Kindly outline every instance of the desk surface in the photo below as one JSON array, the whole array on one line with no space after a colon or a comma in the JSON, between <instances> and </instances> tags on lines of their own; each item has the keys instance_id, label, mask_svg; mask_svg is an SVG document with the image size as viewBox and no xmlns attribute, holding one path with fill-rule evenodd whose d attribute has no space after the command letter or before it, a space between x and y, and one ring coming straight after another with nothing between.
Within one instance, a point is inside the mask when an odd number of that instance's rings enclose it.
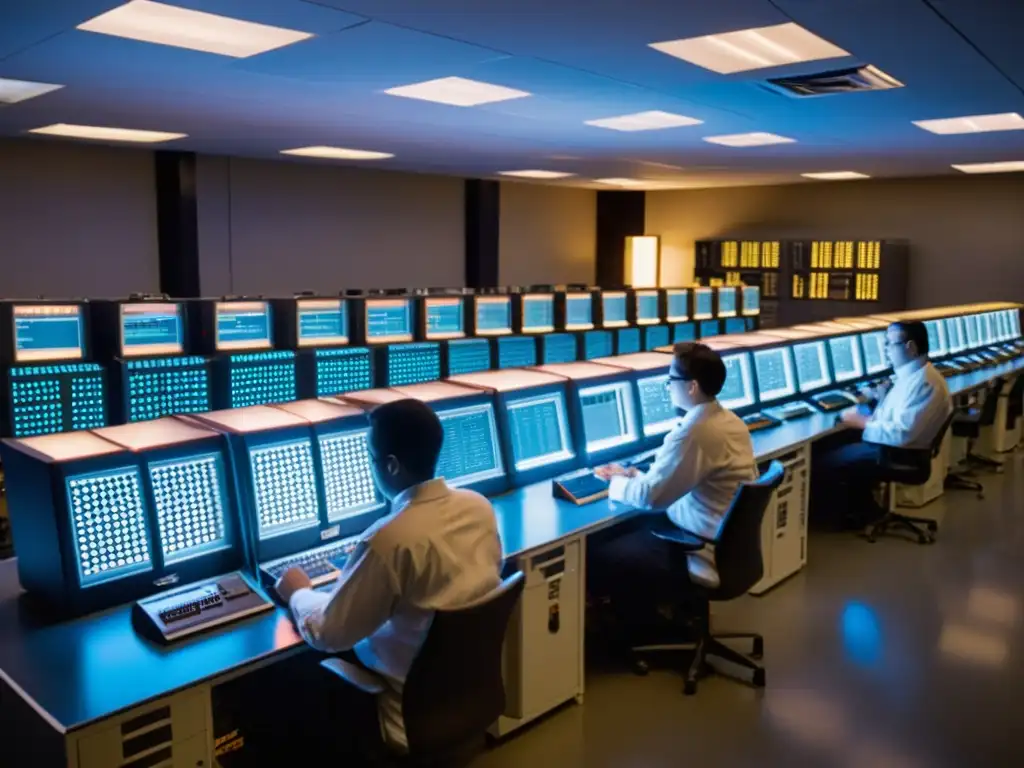
<instances>
[{"instance_id":1,"label":"desk surface","mask_svg":"<svg viewBox=\"0 0 1024 768\"><path fill-rule=\"evenodd\" d=\"M140 638L131 627L129 605L74 620L48 624L42 623L31 612L18 583L15 560L0 561L0 676L59 731L73 730L161 696L207 681L298 647L302 643L283 607L166 648ZM549 480L494 498L506 558L537 550L569 536L585 533L611 524L631 513L602 501L580 507L553 497ZM819 414L753 434L755 454L761 460L836 431L834 415ZM994 378L1024 368L1024 359L947 380L952 393L960 394L979 387Z\"/></svg>"}]
</instances>

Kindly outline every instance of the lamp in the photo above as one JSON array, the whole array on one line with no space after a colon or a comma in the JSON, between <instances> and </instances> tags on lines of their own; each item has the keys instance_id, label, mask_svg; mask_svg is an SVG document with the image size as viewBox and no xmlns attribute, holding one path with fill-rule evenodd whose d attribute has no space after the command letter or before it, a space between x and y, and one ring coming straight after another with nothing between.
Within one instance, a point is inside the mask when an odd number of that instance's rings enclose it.
<instances>
[{"instance_id":1,"label":"lamp","mask_svg":"<svg viewBox=\"0 0 1024 768\"><path fill-rule=\"evenodd\" d=\"M634 288L658 288L660 271L660 236L644 235L642 236L627 236L625 240L624 284Z\"/></svg>"}]
</instances>

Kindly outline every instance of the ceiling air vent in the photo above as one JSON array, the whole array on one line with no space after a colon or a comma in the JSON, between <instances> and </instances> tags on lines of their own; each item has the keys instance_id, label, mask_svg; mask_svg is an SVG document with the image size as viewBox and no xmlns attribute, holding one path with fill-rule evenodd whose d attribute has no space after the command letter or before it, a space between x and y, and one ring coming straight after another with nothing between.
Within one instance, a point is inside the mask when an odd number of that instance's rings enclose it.
<instances>
[{"instance_id":1,"label":"ceiling air vent","mask_svg":"<svg viewBox=\"0 0 1024 768\"><path fill-rule=\"evenodd\" d=\"M769 79L764 85L769 89L795 98L799 98L883 90L904 87L902 83L872 65L862 66L806 75Z\"/></svg>"}]
</instances>

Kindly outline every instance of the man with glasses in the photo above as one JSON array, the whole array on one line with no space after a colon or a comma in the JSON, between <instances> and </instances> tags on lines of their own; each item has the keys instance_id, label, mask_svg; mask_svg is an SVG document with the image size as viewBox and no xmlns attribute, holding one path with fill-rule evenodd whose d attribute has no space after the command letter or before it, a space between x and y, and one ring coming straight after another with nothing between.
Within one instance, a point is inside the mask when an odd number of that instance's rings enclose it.
<instances>
[{"instance_id":1,"label":"man with glasses","mask_svg":"<svg viewBox=\"0 0 1024 768\"><path fill-rule=\"evenodd\" d=\"M654 514L644 515L623 534L602 543L595 543L588 551L589 586L593 595L610 596L618 616L629 626L643 625L651 618L661 597L670 598L678 593L679 585L673 582L670 545L649 534L662 520L663 511L677 527L706 538L713 538L741 483L757 479L757 470L749 431L743 421L716 400L726 381L726 368L719 354L701 343L680 343L675 346L667 382L672 404L682 416L661 445L649 470L644 472L614 464L596 469L596 474L609 481L609 498ZM717 579L713 554L705 551L689 556L689 572Z\"/></svg>"}]
</instances>

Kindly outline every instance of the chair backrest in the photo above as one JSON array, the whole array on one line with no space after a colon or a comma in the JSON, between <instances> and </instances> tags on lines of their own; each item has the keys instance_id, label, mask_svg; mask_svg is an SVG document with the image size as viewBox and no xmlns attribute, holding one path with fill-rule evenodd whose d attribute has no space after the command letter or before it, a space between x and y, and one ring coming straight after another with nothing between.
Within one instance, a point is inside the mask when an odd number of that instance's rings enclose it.
<instances>
[{"instance_id":1,"label":"chair backrest","mask_svg":"<svg viewBox=\"0 0 1024 768\"><path fill-rule=\"evenodd\" d=\"M709 595L716 600L728 600L745 593L763 577L763 566L761 528L764 515L774 492L782 482L786 468L779 462L774 460L758 480L741 485L724 517L715 542L715 559L719 576L719 586Z\"/></svg>"},{"instance_id":2,"label":"chair backrest","mask_svg":"<svg viewBox=\"0 0 1024 768\"><path fill-rule=\"evenodd\" d=\"M507 625L524 587L524 575L518 572L505 579L498 588L474 603L457 610L436 612L426 639L411 667L403 691L403 715L410 754L432 754L454 748L477 737L481 738L504 711L505 697L502 675L502 651Z\"/></svg>"},{"instance_id":3,"label":"chair backrest","mask_svg":"<svg viewBox=\"0 0 1024 768\"><path fill-rule=\"evenodd\" d=\"M931 458L936 458L941 451L942 445L945 437L956 415L955 409L951 409L950 413L931 442L930 452Z\"/></svg>"},{"instance_id":4,"label":"chair backrest","mask_svg":"<svg viewBox=\"0 0 1024 768\"><path fill-rule=\"evenodd\" d=\"M980 426L989 426L994 425L999 396L1004 383L1004 378L997 378L992 383L986 393L985 400L982 407L979 419Z\"/></svg>"}]
</instances>

